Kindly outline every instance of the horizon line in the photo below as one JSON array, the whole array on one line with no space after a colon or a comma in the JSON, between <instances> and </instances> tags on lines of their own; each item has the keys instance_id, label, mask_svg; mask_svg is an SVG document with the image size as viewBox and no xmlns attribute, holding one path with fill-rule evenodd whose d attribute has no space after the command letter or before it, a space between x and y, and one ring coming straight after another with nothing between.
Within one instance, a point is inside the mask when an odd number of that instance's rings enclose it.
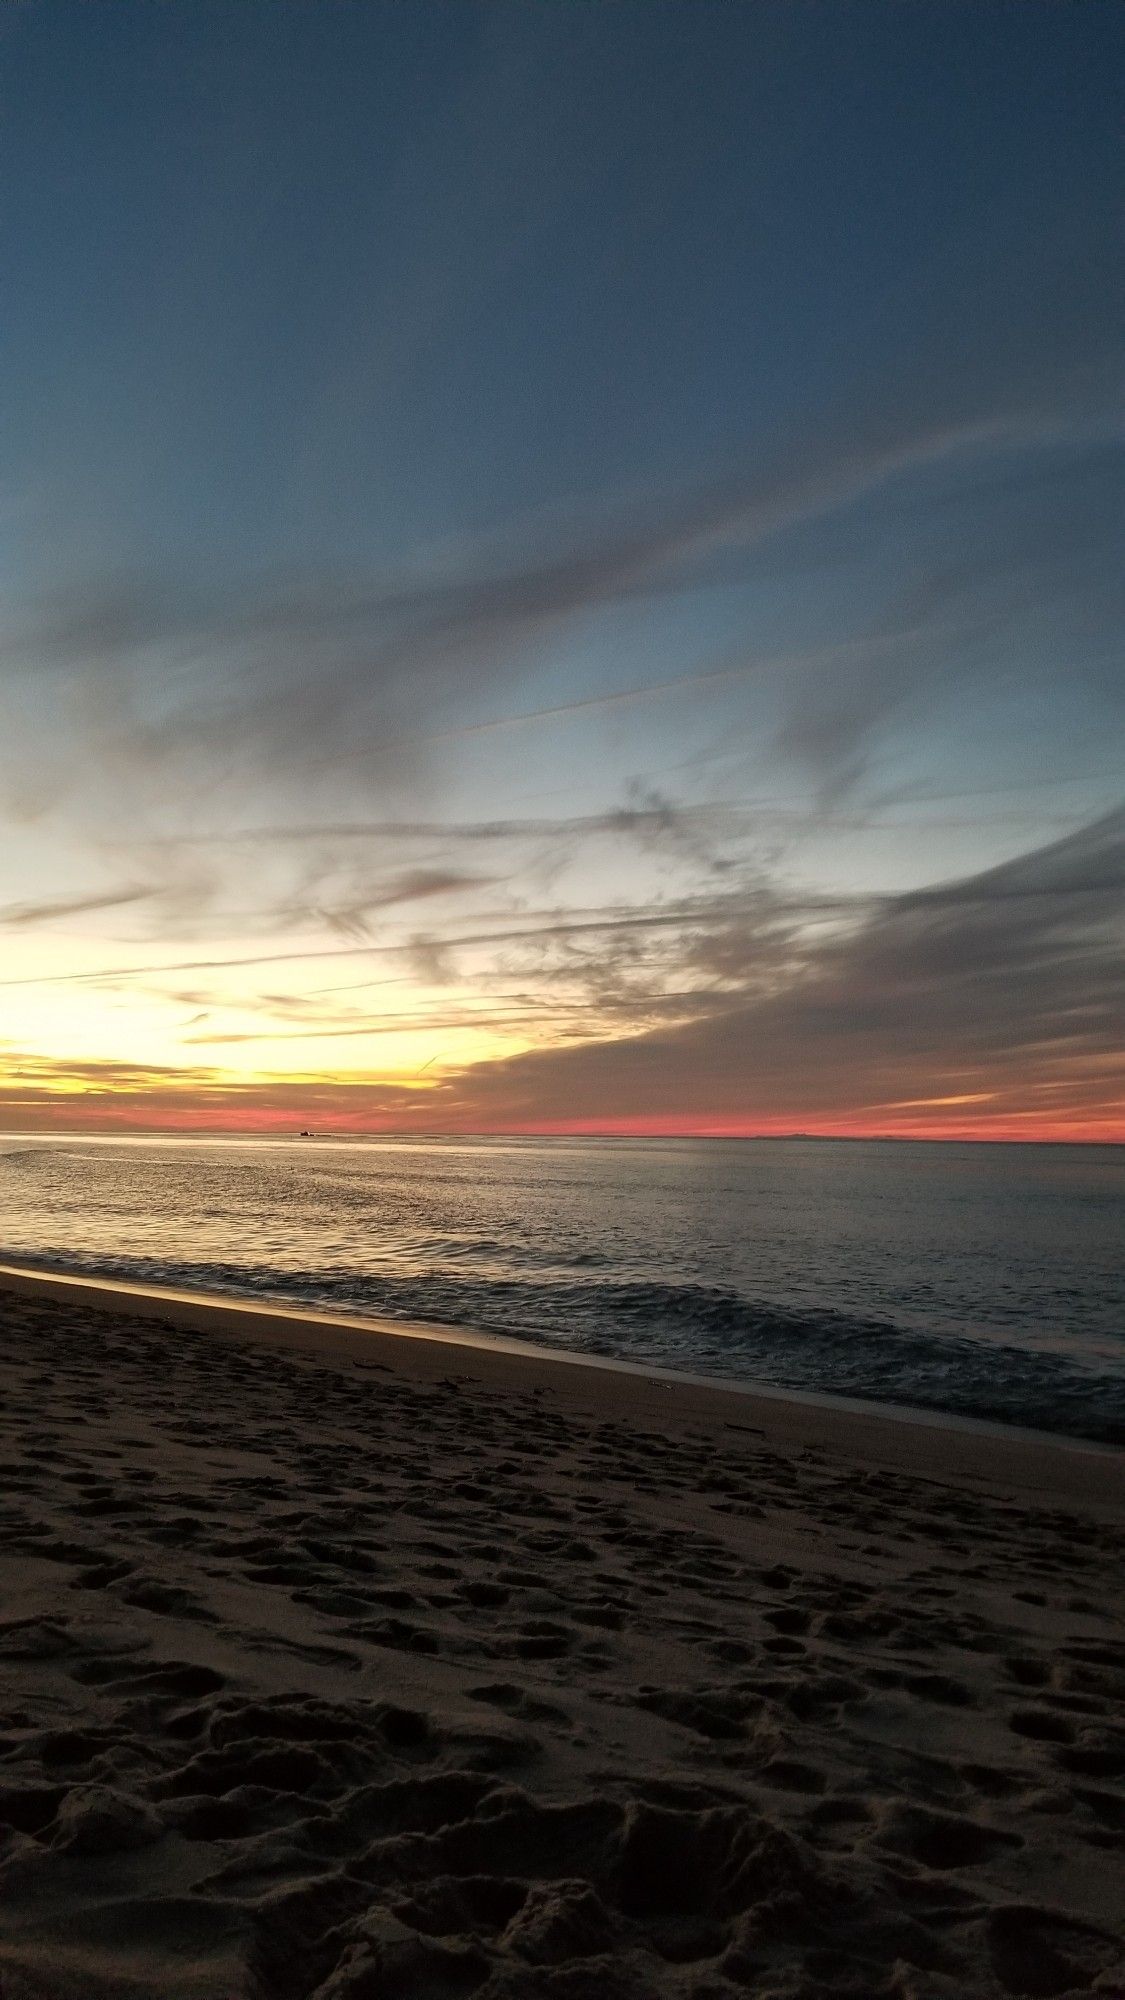
<instances>
[{"instance_id":1,"label":"horizon line","mask_svg":"<svg viewBox=\"0 0 1125 2000\"><path fill-rule=\"evenodd\" d=\"M680 1140L731 1143L917 1144L1028 1147L1125 1147L1125 1136L1083 1137L1056 1135L1029 1137L990 1134L898 1132L832 1132L796 1129L784 1131L647 1130L498 1128L431 1131L394 1127L322 1129L223 1126L194 1128L170 1125L140 1125L86 1130L60 1127L0 1128L0 1139L104 1141L143 1139L201 1142L228 1140L276 1142L294 1139L331 1143L405 1140L418 1144L441 1141L510 1140L566 1141L575 1140L645 1141Z\"/></svg>"}]
</instances>

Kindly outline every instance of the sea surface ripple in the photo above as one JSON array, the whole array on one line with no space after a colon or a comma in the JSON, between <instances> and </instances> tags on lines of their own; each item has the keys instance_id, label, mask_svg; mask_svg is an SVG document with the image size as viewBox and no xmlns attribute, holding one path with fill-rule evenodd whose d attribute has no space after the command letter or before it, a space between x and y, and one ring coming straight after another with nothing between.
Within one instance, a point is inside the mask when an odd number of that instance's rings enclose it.
<instances>
[{"instance_id":1,"label":"sea surface ripple","mask_svg":"<svg viewBox=\"0 0 1125 2000\"><path fill-rule=\"evenodd\" d=\"M553 1347L787 1389L828 1393L990 1419L1104 1442L1125 1443L1125 1149L814 1141L564 1140L47 1140L0 1138L0 1256L13 1261L362 1315L457 1325Z\"/></svg>"}]
</instances>

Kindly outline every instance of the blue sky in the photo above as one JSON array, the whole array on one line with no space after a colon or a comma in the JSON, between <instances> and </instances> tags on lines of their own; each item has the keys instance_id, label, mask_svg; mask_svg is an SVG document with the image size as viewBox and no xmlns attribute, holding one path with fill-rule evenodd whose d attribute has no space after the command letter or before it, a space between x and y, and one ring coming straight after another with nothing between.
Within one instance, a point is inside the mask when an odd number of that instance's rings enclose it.
<instances>
[{"instance_id":1,"label":"blue sky","mask_svg":"<svg viewBox=\"0 0 1125 2000\"><path fill-rule=\"evenodd\" d=\"M395 1118L422 1058L434 1118L552 1121L568 1087L494 1081L582 1068L585 1050L669 1031L686 1054L675 1116L689 1119L695 1042L764 997L758 973L719 974L764 895L803 913L784 960L769 959L769 997L829 976L823 949L868 934L890 899L993 871L1113 821L1122 765L1119 156L1122 14L1111 4L562 4L67 4L9 9L0 25L4 270L0 813L0 910L11 984L0 1048L47 1065L43 1115L54 1115L51 1066L135 1056L199 1092L200 1043L213 1033L214 1091L269 1037L274 1076L332 1075L357 1117ZM341 942L412 959L407 1014L314 1012L316 967ZM1076 1119L1116 1114L1118 1012L1105 1000L1094 1040L1066 1046ZM766 1083L738 1036L700 1118L782 1118L786 1080ZM183 1003L174 966L193 953L218 962L270 946L304 969L281 997L235 969ZM1065 955L1067 980L1117 941L1105 886ZM558 925L595 910L619 927L579 962L557 960ZM944 1043L910 1053L920 1100L951 1059ZM1037 1115L977 1078L971 1096L1006 1118ZM1043 1041L1010 1016L1028 1076ZM474 944L520 920L526 944ZM1067 985L1057 1015L1073 1026L1083 1002Z\"/></svg>"}]
</instances>

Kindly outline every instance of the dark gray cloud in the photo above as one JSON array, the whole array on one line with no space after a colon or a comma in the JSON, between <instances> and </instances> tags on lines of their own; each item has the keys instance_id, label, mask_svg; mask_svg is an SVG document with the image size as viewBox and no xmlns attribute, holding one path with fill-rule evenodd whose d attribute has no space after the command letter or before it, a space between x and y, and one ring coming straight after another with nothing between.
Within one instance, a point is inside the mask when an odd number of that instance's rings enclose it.
<instances>
[{"instance_id":1,"label":"dark gray cloud","mask_svg":"<svg viewBox=\"0 0 1125 2000\"><path fill-rule=\"evenodd\" d=\"M1078 833L972 878L854 910L835 935L786 933L781 952L763 950L763 930L734 923L687 939L683 957L729 981L727 994L685 1024L635 1037L531 1053L479 1068L449 1086L451 1111L487 1123L675 1117L822 1117L944 1097L974 1097L993 1115L1098 1115L1119 1102L1125 1083L1125 809L1118 809Z\"/></svg>"}]
</instances>

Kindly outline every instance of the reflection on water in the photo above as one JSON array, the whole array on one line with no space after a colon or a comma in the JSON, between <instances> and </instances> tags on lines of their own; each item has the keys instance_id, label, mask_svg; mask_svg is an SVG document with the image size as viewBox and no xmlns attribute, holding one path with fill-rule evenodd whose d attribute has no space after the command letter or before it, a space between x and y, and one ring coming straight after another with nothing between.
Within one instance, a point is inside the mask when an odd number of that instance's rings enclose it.
<instances>
[{"instance_id":1,"label":"reflection on water","mask_svg":"<svg viewBox=\"0 0 1125 2000\"><path fill-rule=\"evenodd\" d=\"M547 1344L798 1388L835 1391L1125 1441L1125 1267L1121 1255L1125 1151L1102 1147L1007 1147L799 1141L92 1141L0 1139L0 1255L373 1315L459 1323Z\"/></svg>"}]
</instances>

